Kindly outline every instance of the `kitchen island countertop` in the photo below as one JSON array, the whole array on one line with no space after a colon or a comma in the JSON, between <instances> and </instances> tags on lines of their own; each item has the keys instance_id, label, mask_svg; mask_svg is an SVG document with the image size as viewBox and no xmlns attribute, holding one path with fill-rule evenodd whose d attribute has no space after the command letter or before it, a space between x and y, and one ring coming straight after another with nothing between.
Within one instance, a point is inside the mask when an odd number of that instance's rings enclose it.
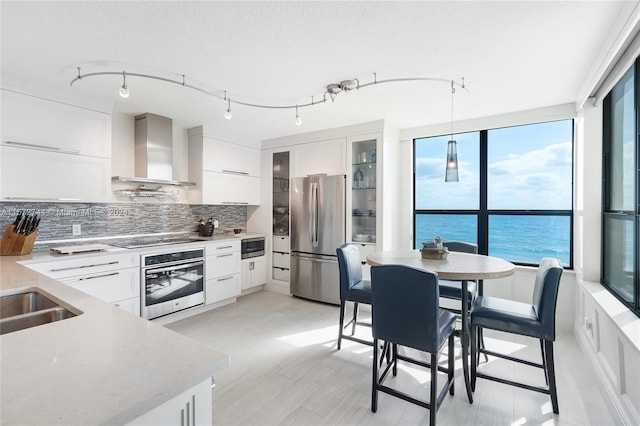
<instances>
[{"instance_id":1,"label":"kitchen island countertop","mask_svg":"<svg viewBox=\"0 0 640 426\"><path fill-rule=\"evenodd\" d=\"M125 424L207 379L229 365L229 356L154 323L132 315L116 307L22 266L17 262L34 258L30 256L2 256L0 260L0 287L3 291L36 287L81 311L81 315L71 318L6 334L0 336L1 380L0 410L2 424L23 425L32 424L61 425L84 424Z\"/></svg>"}]
</instances>

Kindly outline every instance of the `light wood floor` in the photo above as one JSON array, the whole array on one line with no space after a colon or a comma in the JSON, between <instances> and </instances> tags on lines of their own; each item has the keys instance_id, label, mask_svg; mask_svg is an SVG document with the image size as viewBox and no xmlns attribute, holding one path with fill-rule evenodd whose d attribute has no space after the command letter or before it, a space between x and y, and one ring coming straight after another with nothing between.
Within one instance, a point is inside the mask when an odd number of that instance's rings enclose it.
<instances>
[{"instance_id":1,"label":"light wood floor","mask_svg":"<svg viewBox=\"0 0 640 426\"><path fill-rule=\"evenodd\" d=\"M372 347L343 340L342 350L336 350L339 307L265 291L241 297L237 303L167 325L171 329L231 356L231 366L215 377L217 385L213 393L214 425L427 425L429 411L380 392L377 414L370 412ZM614 425L615 421L607 406L587 361L582 355L573 334L561 333L556 340L555 349L560 415L553 415L548 396L501 384L479 379L472 404L466 399L458 350L455 395L446 397L438 413L438 425ZM537 340L520 338L514 342L512 335L486 333L486 347L512 352L538 362L539 345ZM489 364L481 363L481 369L496 371L508 378L524 378L533 384L545 383L541 370L490 358ZM392 380L405 390L420 393L428 398L428 372L400 366L398 376ZM370 330L361 326L365 336L370 336ZM362 311L364 320L369 312Z\"/></svg>"}]
</instances>

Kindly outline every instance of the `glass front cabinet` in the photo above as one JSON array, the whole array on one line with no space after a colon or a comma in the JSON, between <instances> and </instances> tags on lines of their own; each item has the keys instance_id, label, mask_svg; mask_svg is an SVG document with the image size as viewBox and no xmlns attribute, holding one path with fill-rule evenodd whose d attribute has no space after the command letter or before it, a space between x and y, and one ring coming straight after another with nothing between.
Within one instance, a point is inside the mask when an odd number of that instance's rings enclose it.
<instances>
[{"instance_id":1,"label":"glass front cabinet","mask_svg":"<svg viewBox=\"0 0 640 426\"><path fill-rule=\"evenodd\" d=\"M272 264L272 279L279 281L289 282L289 270L290 266L289 253L290 249L289 236L289 207L290 157L288 152L278 152L273 154L273 204L272 223L273 229Z\"/></svg>"},{"instance_id":2,"label":"glass front cabinet","mask_svg":"<svg viewBox=\"0 0 640 426\"><path fill-rule=\"evenodd\" d=\"M347 205L351 207L347 214L347 240L359 246L361 255L361 260L365 266L364 272L367 279L369 275L369 268L366 264L366 256L375 251L379 236L380 224L378 207L380 197L379 178L378 174L379 168L378 157L380 136L372 135L367 137L349 138L350 173L347 194Z\"/></svg>"}]
</instances>

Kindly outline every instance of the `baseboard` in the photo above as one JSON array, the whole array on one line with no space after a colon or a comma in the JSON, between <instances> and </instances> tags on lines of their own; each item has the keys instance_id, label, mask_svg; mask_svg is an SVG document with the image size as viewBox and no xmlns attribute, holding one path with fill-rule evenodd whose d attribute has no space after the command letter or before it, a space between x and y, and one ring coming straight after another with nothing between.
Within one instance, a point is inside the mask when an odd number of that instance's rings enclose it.
<instances>
[{"instance_id":1,"label":"baseboard","mask_svg":"<svg viewBox=\"0 0 640 426\"><path fill-rule=\"evenodd\" d=\"M273 282L268 282L265 286L266 291L271 291L277 293L288 295L290 295L290 288L289 284L283 285L277 284Z\"/></svg>"},{"instance_id":2,"label":"baseboard","mask_svg":"<svg viewBox=\"0 0 640 426\"><path fill-rule=\"evenodd\" d=\"M640 424L640 418L637 418L628 408L616 389L608 379L608 375L599 361L597 356L590 344L588 339L579 323L574 323L574 334L580 347L596 373L598 380L605 392L609 406L613 407L613 413L618 416L618 424L631 425L635 425Z\"/></svg>"}]
</instances>

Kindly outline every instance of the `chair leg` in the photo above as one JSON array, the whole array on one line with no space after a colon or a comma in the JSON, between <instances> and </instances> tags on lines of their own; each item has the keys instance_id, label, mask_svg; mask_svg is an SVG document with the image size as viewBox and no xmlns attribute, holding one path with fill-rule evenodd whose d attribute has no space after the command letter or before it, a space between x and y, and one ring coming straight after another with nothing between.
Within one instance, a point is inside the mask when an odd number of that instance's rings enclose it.
<instances>
[{"instance_id":1,"label":"chair leg","mask_svg":"<svg viewBox=\"0 0 640 426\"><path fill-rule=\"evenodd\" d=\"M372 394L371 411L375 413L377 410L378 383L378 339L374 338L373 345L373 362L372 385ZM383 344L387 345L387 341Z\"/></svg>"},{"instance_id":2,"label":"chair leg","mask_svg":"<svg viewBox=\"0 0 640 426\"><path fill-rule=\"evenodd\" d=\"M555 376L554 360L553 353L553 341L549 340L545 340L544 345L545 349L544 349L546 360L546 368L549 380L549 388L551 399L553 411L555 414L559 414Z\"/></svg>"},{"instance_id":3,"label":"chair leg","mask_svg":"<svg viewBox=\"0 0 640 426\"><path fill-rule=\"evenodd\" d=\"M476 382L477 368L479 357L477 352L478 346L479 334L482 329L476 326L471 325L471 338L470 336L471 344L471 387L472 391L475 391Z\"/></svg>"},{"instance_id":4,"label":"chair leg","mask_svg":"<svg viewBox=\"0 0 640 426\"><path fill-rule=\"evenodd\" d=\"M338 337L337 350L341 350L341 341L343 330L344 324L345 304L346 302L343 300L341 300L340 310L339 327L339 333Z\"/></svg>"},{"instance_id":5,"label":"chair leg","mask_svg":"<svg viewBox=\"0 0 640 426\"><path fill-rule=\"evenodd\" d=\"M398 350L398 346L396 343L392 343L392 359L393 365L392 372L393 376L397 376L397 370Z\"/></svg>"},{"instance_id":6,"label":"chair leg","mask_svg":"<svg viewBox=\"0 0 640 426\"><path fill-rule=\"evenodd\" d=\"M544 347L544 339L540 339L540 348L541 352L543 369L545 376L545 382L548 386L549 382L547 368L545 352Z\"/></svg>"},{"instance_id":7,"label":"chair leg","mask_svg":"<svg viewBox=\"0 0 640 426\"><path fill-rule=\"evenodd\" d=\"M354 302L354 306L352 324L352 329L351 334L352 336L355 334L355 330L357 318L358 308L358 303L356 302Z\"/></svg>"},{"instance_id":8,"label":"chair leg","mask_svg":"<svg viewBox=\"0 0 640 426\"><path fill-rule=\"evenodd\" d=\"M437 398L437 383L438 361L438 356L437 352L435 353L431 353L431 368L430 366L431 374L430 397L429 401L430 407L429 406L430 416L430 426L436 426Z\"/></svg>"},{"instance_id":9,"label":"chair leg","mask_svg":"<svg viewBox=\"0 0 640 426\"><path fill-rule=\"evenodd\" d=\"M448 339L448 380L451 384L449 392L452 397L454 394L454 386L455 382L454 377L455 370L454 351L454 336L452 332Z\"/></svg>"},{"instance_id":10,"label":"chair leg","mask_svg":"<svg viewBox=\"0 0 640 426\"><path fill-rule=\"evenodd\" d=\"M481 327L478 332L478 342L479 348L484 349L485 349L484 337L483 330ZM488 362L488 355L485 353L483 353L485 360L485 362ZM477 361L479 365L480 357L480 353L478 353L478 359Z\"/></svg>"}]
</instances>

